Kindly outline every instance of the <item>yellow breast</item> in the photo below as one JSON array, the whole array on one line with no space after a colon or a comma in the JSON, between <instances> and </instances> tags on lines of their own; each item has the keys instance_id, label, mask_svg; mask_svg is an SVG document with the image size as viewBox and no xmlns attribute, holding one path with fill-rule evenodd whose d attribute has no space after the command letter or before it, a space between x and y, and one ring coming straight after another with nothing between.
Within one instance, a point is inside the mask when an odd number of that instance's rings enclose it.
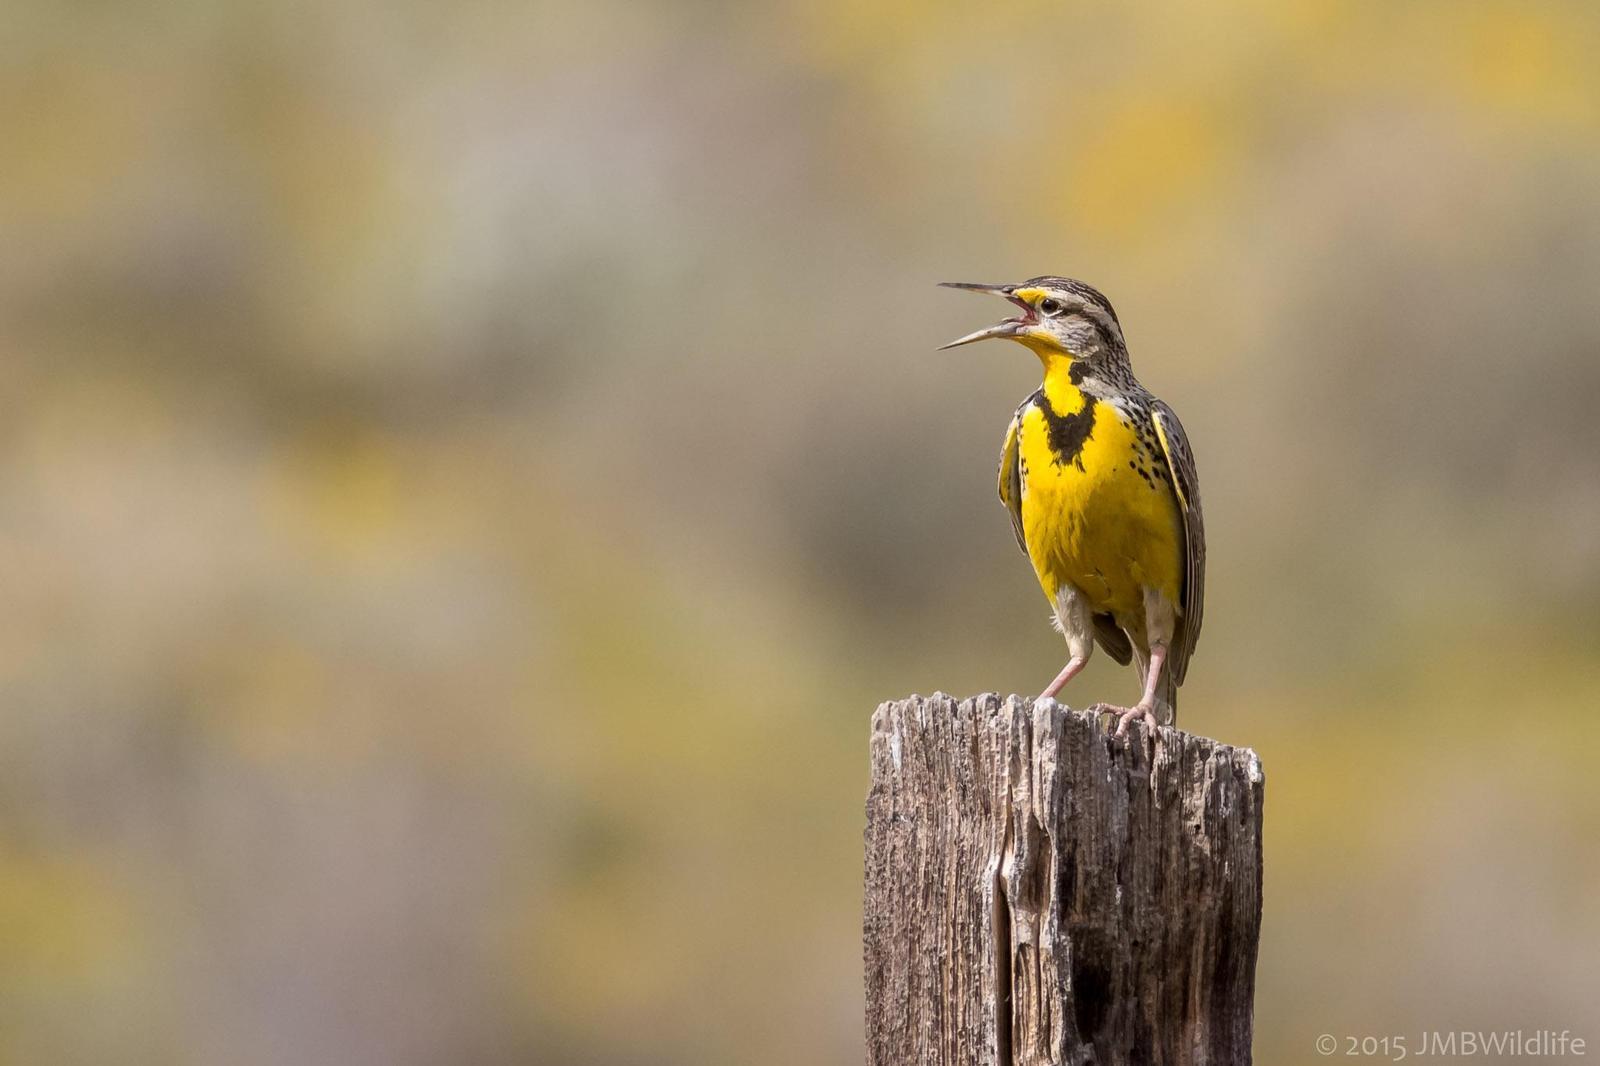
<instances>
[{"instance_id":1,"label":"yellow breast","mask_svg":"<svg viewBox=\"0 0 1600 1066\"><path fill-rule=\"evenodd\" d=\"M1119 622L1143 624L1144 587L1157 589L1178 603L1183 570L1183 537L1180 512L1156 442L1142 440L1132 413L1126 413L1109 401L1088 399L1063 375L1048 375L1039 400L1026 409L1019 430L1018 445L1022 468L1022 520L1028 552L1046 595L1053 600L1062 582L1071 581L1086 595L1094 611L1113 613Z\"/></svg>"}]
</instances>

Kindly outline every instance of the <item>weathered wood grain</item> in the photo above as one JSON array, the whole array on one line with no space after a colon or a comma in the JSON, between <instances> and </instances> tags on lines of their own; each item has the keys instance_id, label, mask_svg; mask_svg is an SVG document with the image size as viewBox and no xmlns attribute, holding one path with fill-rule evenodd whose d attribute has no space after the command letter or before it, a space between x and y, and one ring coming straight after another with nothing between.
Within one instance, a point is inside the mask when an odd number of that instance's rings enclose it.
<instances>
[{"instance_id":1,"label":"weathered wood grain","mask_svg":"<svg viewBox=\"0 0 1600 1066\"><path fill-rule=\"evenodd\" d=\"M870 1066L966 1066L1237 1064L1250 1062L1255 961L1261 910L1263 774L1256 753L1163 727L1154 739L1137 729L1120 741L1095 719L1057 704L986 695L960 702L937 694L883 704L873 717L866 839L865 945L868 1059Z\"/></svg>"}]
</instances>

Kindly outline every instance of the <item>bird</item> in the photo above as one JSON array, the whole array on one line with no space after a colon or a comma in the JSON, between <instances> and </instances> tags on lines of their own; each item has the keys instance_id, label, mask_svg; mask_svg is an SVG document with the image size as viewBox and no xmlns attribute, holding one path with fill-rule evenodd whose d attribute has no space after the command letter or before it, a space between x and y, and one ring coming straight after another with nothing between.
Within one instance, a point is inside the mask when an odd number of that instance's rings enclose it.
<instances>
[{"instance_id":1,"label":"bird","mask_svg":"<svg viewBox=\"0 0 1600 1066\"><path fill-rule=\"evenodd\" d=\"M1043 366L1043 384L1018 406L1005 432L997 485L1019 547L1030 560L1068 650L1068 662L1038 697L1053 698L1088 664L1096 644L1121 665L1135 664L1143 696L1131 707L1097 702L1090 710L1117 715L1116 734L1124 737L1131 723L1141 720L1154 735L1157 723L1175 725L1177 689L1183 683L1201 629L1205 586L1206 542L1195 460L1187 435L1173 408L1146 389L1135 377L1120 322L1108 299L1092 285L1050 274L1016 284L941 283L947 287L1002 296L1021 312L940 347L944 350L994 338L1010 339L1032 350Z\"/></svg>"}]
</instances>

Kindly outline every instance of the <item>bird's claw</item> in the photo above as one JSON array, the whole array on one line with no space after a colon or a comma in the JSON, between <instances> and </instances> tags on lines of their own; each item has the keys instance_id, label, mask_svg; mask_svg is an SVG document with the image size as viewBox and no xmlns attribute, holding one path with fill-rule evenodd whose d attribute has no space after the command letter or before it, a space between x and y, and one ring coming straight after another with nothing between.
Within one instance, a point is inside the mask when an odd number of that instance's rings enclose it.
<instances>
[{"instance_id":1,"label":"bird's claw","mask_svg":"<svg viewBox=\"0 0 1600 1066\"><path fill-rule=\"evenodd\" d=\"M1125 735L1130 722L1142 718L1151 736L1155 736L1158 723L1151 707L1141 704L1127 710L1121 715L1116 735L1121 738Z\"/></svg>"},{"instance_id":2,"label":"bird's claw","mask_svg":"<svg viewBox=\"0 0 1600 1066\"><path fill-rule=\"evenodd\" d=\"M1089 709L1094 714L1110 713L1118 716L1118 723L1114 735L1121 738L1126 736L1129 724L1134 721L1142 719L1153 737L1159 724L1150 705L1140 704L1130 708L1101 703L1096 703Z\"/></svg>"}]
</instances>

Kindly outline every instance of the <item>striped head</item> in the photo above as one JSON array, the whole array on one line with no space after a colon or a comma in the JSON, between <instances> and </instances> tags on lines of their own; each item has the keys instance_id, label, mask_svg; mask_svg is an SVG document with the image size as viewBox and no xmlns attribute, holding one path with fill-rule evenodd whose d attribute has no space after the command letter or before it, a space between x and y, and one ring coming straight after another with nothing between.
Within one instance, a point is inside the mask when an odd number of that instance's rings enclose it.
<instances>
[{"instance_id":1,"label":"striped head","mask_svg":"<svg viewBox=\"0 0 1600 1066\"><path fill-rule=\"evenodd\" d=\"M948 287L1001 295L1018 307L1022 313L942 346L941 350L996 337L1012 339L1032 349L1046 363L1059 356L1105 369L1115 376L1117 370L1129 370L1129 360L1119 321L1108 300L1097 290L1081 281L1055 276L1040 276L1018 284L990 285L971 283L941 283Z\"/></svg>"}]
</instances>

